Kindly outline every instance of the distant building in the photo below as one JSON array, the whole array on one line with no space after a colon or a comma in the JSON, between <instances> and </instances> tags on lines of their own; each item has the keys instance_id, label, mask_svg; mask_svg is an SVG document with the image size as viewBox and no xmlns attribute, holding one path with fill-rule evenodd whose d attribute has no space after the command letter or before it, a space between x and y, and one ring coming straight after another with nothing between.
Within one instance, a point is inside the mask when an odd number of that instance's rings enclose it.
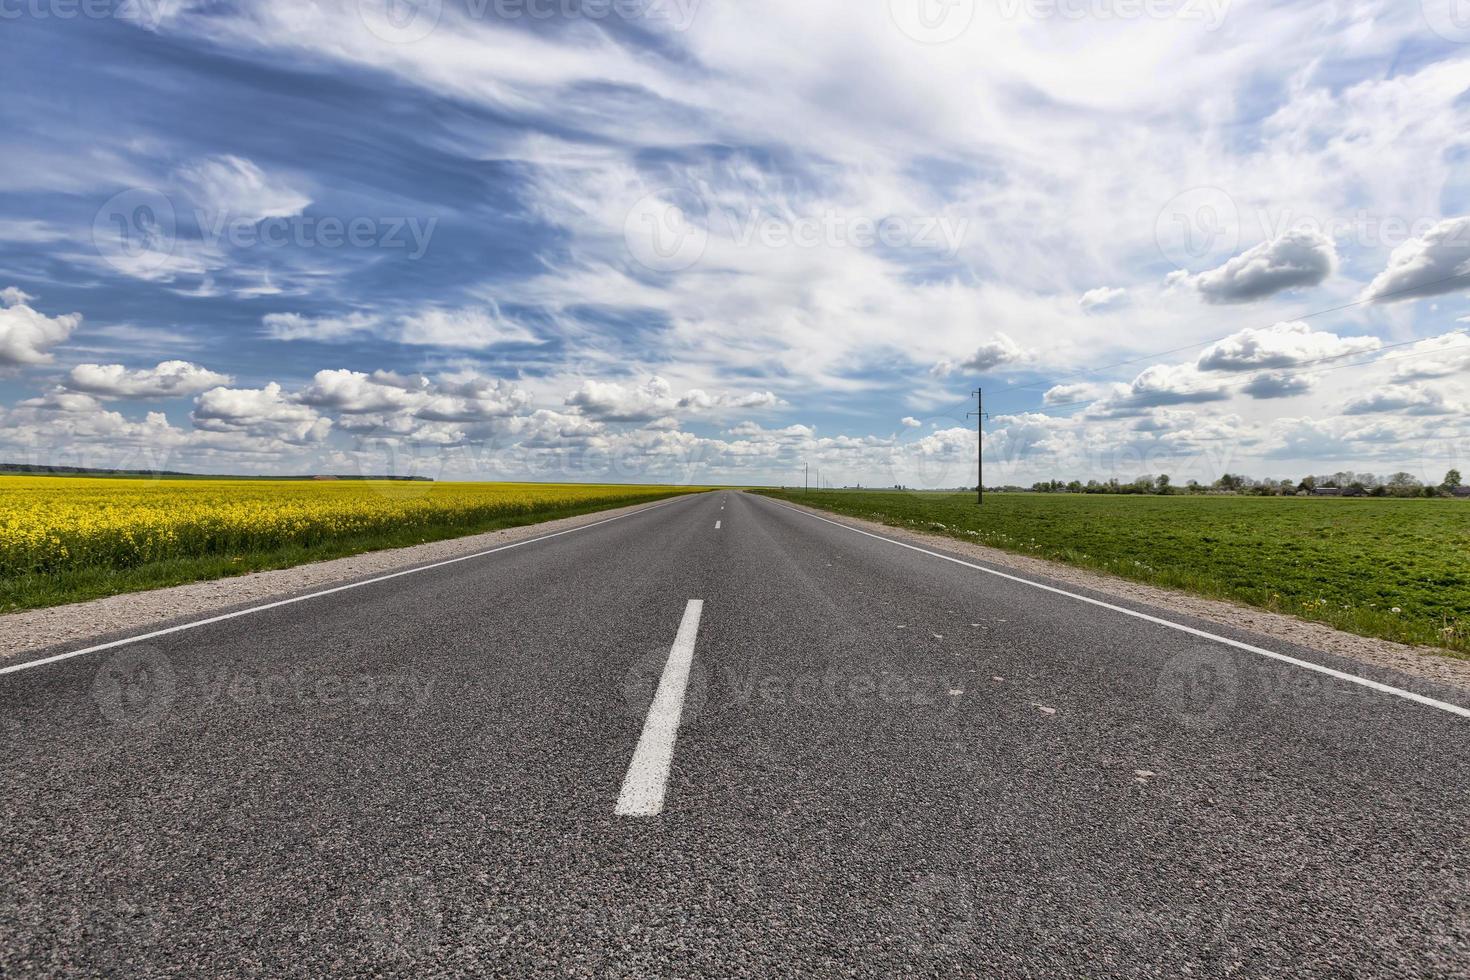
<instances>
[{"instance_id":1,"label":"distant building","mask_svg":"<svg viewBox=\"0 0 1470 980\"><path fill-rule=\"evenodd\" d=\"M1364 488L1358 486L1345 488L1341 491L1341 495L1345 497L1362 497L1367 496L1367 492Z\"/></svg>"},{"instance_id":2,"label":"distant building","mask_svg":"<svg viewBox=\"0 0 1470 980\"><path fill-rule=\"evenodd\" d=\"M1344 495L1344 491L1340 488L1334 487L1315 487L1312 491L1313 496L1331 496L1335 497Z\"/></svg>"},{"instance_id":3,"label":"distant building","mask_svg":"<svg viewBox=\"0 0 1470 980\"><path fill-rule=\"evenodd\" d=\"M1451 488L1451 493L1454 497L1463 498L1470 498L1470 486L1463 486L1459 487Z\"/></svg>"}]
</instances>

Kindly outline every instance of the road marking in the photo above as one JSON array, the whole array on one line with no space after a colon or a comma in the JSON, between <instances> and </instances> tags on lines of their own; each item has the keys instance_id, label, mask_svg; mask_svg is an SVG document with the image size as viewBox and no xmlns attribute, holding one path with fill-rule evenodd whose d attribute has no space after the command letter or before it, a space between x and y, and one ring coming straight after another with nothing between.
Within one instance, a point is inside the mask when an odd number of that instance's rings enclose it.
<instances>
[{"instance_id":1,"label":"road marking","mask_svg":"<svg viewBox=\"0 0 1470 980\"><path fill-rule=\"evenodd\" d=\"M11 666L0 668L0 675L18 672L89 654L108 650L310 600L476 559L600 526L667 506L678 501L688 499L695 494L676 498L603 520L483 551L401 571L304 595L277 601L175 626Z\"/></svg>"},{"instance_id":2,"label":"road marking","mask_svg":"<svg viewBox=\"0 0 1470 980\"><path fill-rule=\"evenodd\" d=\"M992 569L951 556L876 534L781 503L786 509L849 531L1014 582L1059 595L1261 656L1312 671L1466 718L1470 718L1470 709L1452 704L1355 675L1293 657L1134 610Z\"/></svg>"},{"instance_id":3,"label":"road marking","mask_svg":"<svg viewBox=\"0 0 1470 980\"><path fill-rule=\"evenodd\" d=\"M665 792L673 757L703 604L702 600L689 600L680 626L619 795L616 812L620 816L645 817L657 816L663 811Z\"/></svg>"},{"instance_id":4,"label":"road marking","mask_svg":"<svg viewBox=\"0 0 1470 980\"><path fill-rule=\"evenodd\" d=\"M715 524L715 529L720 530L722 526L722 521L717 520Z\"/></svg>"}]
</instances>

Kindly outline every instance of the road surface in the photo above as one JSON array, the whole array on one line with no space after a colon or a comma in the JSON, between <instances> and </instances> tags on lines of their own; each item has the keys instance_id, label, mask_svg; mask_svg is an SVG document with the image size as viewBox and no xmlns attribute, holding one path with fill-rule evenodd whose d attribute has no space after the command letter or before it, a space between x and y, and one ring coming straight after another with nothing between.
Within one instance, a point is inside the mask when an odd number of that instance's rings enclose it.
<instances>
[{"instance_id":1,"label":"road surface","mask_svg":"<svg viewBox=\"0 0 1470 980\"><path fill-rule=\"evenodd\" d=\"M863 534L771 500L732 492L686 497L554 538L64 659L7 662L0 680L4 764L0 771L0 975L396 975L779 976L1470 976L1470 725L1454 692L1145 609L1162 620L1375 680L1363 685L1114 609Z\"/></svg>"}]
</instances>

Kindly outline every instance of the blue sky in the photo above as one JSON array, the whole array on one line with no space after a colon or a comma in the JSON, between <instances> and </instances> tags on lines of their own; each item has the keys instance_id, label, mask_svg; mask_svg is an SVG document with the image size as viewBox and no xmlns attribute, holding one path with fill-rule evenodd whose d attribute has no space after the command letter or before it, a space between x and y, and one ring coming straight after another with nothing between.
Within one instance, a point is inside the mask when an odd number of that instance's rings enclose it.
<instances>
[{"instance_id":1,"label":"blue sky","mask_svg":"<svg viewBox=\"0 0 1470 980\"><path fill-rule=\"evenodd\" d=\"M795 482L808 461L828 482L951 486L974 482L969 391L987 389L987 482L1170 473L1177 483L1230 471L1277 477L1346 469L1438 478L1449 465L1470 465L1470 301L1470 26L1448 1L1284 2L1261 0L876 0L867 4L644 0L257 0L0 0L0 49L9 82L0 115L0 458L41 463L148 466L212 472L418 471L435 477Z\"/></svg>"}]
</instances>

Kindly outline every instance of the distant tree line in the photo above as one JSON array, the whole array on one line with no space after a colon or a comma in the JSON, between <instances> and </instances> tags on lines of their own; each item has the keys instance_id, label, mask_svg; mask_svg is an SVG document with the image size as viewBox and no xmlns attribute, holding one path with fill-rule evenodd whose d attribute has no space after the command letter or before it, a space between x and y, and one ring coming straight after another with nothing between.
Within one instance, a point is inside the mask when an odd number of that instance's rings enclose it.
<instances>
[{"instance_id":1,"label":"distant tree line","mask_svg":"<svg viewBox=\"0 0 1470 980\"><path fill-rule=\"evenodd\" d=\"M1113 479L1105 481L1039 481L1028 488L1031 492L1052 493L1145 495L1205 494L1224 494L1270 496L1310 495L1324 491L1339 493L1346 496L1396 497L1444 497L1465 495L1459 469L1450 469L1440 484L1426 485L1409 473L1397 472L1383 479L1371 473L1340 472L1328 475L1309 475L1299 481L1254 478L1237 474L1225 474L1211 484L1202 484L1192 479L1182 486L1174 484L1168 474L1140 476L1129 483ZM1016 486L995 487L999 491L1024 492L1027 488Z\"/></svg>"}]
</instances>

